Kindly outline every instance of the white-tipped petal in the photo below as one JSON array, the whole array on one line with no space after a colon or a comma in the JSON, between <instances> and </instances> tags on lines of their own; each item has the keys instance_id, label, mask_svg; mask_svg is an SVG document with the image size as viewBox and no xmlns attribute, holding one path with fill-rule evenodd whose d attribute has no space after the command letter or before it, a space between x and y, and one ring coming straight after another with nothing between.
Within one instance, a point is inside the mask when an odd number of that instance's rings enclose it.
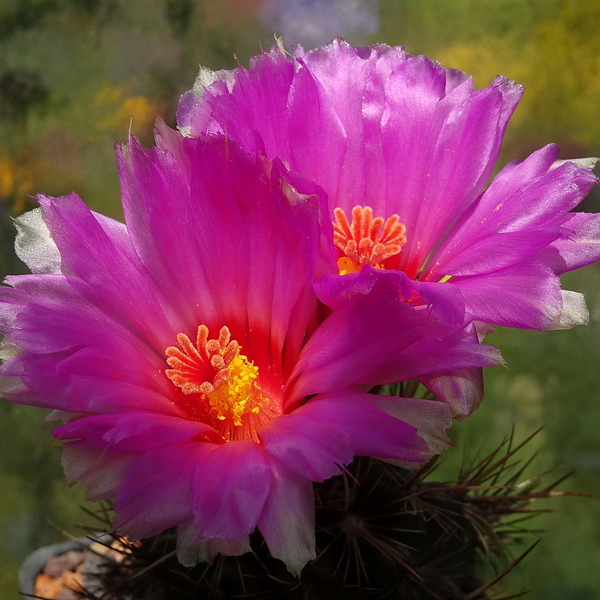
<instances>
[{"instance_id":1,"label":"white-tipped petal","mask_svg":"<svg viewBox=\"0 0 600 600\"><path fill-rule=\"evenodd\" d=\"M236 540L220 539L213 539L205 541L198 541L198 533L193 524L193 520L182 524L177 527L177 557L180 563L187 567L193 567L199 562L210 562L215 555L220 554L228 556L238 556L252 551L249 540L249 535Z\"/></svg>"},{"instance_id":2,"label":"white-tipped petal","mask_svg":"<svg viewBox=\"0 0 600 600\"><path fill-rule=\"evenodd\" d=\"M600 159L600 158L596 157L589 157L585 158L573 159L558 160L553 163L551 169L556 168L568 162L575 164L576 166L580 168L592 170Z\"/></svg>"},{"instance_id":3,"label":"white-tipped petal","mask_svg":"<svg viewBox=\"0 0 600 600\"><path fill-rule=\"evenodd\" d=\"M34 273L58 274L61 269L61 257L58 249L43 218L42 209L36 208L16 218L14 222L17 232L15 243L15 251L17 255L30 269Z\"/></svg>"},{"instance_id":4,"label":"white-tipped petal","mask_svg":"<svg viewBox=\"0 0 600 600\"><path fill-rule=\"evenodd\" d=\"M561 290L563 302L562 311L557 316L551 325L546 329L554 330L569 329L579 325L587 325L589 321L589 312L585 300L584 295L580 293L566 290Z\"/></svg>"}]
</instances>

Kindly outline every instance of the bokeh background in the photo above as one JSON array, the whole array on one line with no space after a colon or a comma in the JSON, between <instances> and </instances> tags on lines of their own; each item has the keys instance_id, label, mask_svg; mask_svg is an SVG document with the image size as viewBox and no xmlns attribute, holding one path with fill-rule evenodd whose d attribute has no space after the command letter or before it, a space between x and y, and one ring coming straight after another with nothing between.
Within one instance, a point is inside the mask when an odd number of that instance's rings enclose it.
<instances>
[{"instance_id":1,"label":"bokeh background","mask_svg":"<svg viewBox=\"0 0 600 600\"><path fill-rule=\"evenodd\" d=\"M120 219L120 199L112 144L131 130L149 146L157 113L173 126L177 97L192 85L199 63L214 69L233 68L273 42L273 31L282 34L287 45L299 43L308 49L341 35L355 45L378 42L405 46L412 54L426 54L446 65L473 74L477 87L485 87L499 72L527 86L526 94L509 127L499 165L523 157L549 142L559 142L563 158L600 155L600 2L596 0L242 0L0 0L0 274L23 272L24 267L13 255L11 217L33 207L35 193L61 195L75 190L94 209ZM538 451L533 472L556 466L576 472L561 488L600 496L600 266L594 265L564 278L564 287L586 292L591 314L590 326L565 332L497 331L489 341L502 349L508 366L487 372L487 395L482 409L468 420L454 425L452 434L456 447L446 453L438 477L452 477L464 457L494 448L514 427L518 441L543 425L528 452ZM91 521L79 507L85 503L80 487L68 488L62 477L59 449L54 448L42 410L0 403L0 597L17 598L16 572L24 557L37 546L61 540L60 527L78 535L77 524ZM542 542L499 588L516 592L531 589L531 600L590 600L600 597L600 502L596 499L574 497L548 501L543 507L557 511L540 516L531 526L544 532L524 536L521 550L541 536ZM585 211L600 211L600 194L595 190L584 203Z\"/></svg>"}]
</instances>

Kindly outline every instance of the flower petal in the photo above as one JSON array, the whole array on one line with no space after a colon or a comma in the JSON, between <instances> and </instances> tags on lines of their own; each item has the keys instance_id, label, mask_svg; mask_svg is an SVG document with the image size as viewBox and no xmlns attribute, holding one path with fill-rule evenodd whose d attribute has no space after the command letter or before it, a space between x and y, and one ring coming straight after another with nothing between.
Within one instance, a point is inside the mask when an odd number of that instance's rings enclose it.
<instances>
[{"instance_id":1,"label":"flower petal","mask_svg":"<svg viewBox=\"0 0 600 600\"><path fill-rule=\"evenodd\" d=\"M310 411L296 412L276 418L259 432L259 436L264 445L266 452L275 457L289 469L311 481L322 481L340 473L339 465L348 464L354 456L351 445L349 433L332 426L326 426L309 416Z\"/></svg>"},{"instance_id":2,"label":"flower petal","mask_svg":"<svg viewBox=\"0 0 600 600\"><path fill-rule=\"evenodd\" d=\"M191 520L193 516L192 487L196 465L215 449L215 445L205 443L192 442L171 445L145 452L130 469L121 486L114 505L115 514L112 525L133 541L152 536Z\"/></svg>"},{"instance_id":3,"label":"flower petal","mask_svg":"<svg viewBox=\"0 0 600 600\"><path fill-rule=\"evenodd\" d=\"M450 447L451 443L446 434L446 430L452 425L452 417L447 404L437 401L369 394L369 400L376 406L387 414L416 428L419 436L426 442L429 448L426 458L439 454ZM414 468L419 466L423 461L414 462L404 460L404 468Z\"/></svg>"},{"instance_id":4,"label":"flower petal","mask_svg":"<svg viewBox=\"0 0 600 600\"><path fill-rule=\"evenodd\" d=\"M119 316L109 309L105 310L102 300L91 287L73 276L51 275L24 275L6 279L14 288L1 288L0 293L7 326L3 328L5 334L24 351L8 361L2 369L7 376L20 376L30 393L28 403L64 410L87 412L105 412L112 407L139 406L139 398L144 397L144 408L169 413L177 411L170 399L171 384L165 377L155 377L164 367L163 358L134 327L125 327ZM13 304L21 309L11 318L6 312Z\"/></svg>"},{"instance_id":5,"label":"flower petal","mask_svg":"<svg viewBox=\"0 0 600 600\"><path fill-rule=\"evenodd\" d=\"M416 428L387 414L372 403L372 395L361 392L353 388L347 388L330 393L317 395L296 411L297 414L306 415L330 427L349 433L352 451L356 455L395 459L412 462L423 462L428 455L429 449L426 442L418 435Z\"/></svg>"},{"instance_id":6,"label":"flower petal","mask_svg":"<svg viewBox=\"0 0 600 600\"><path fill-rule=\"evenodd\" d=\"M283 166L278 162L271 164L260 156L247 154L228 139L194 140L180 139L180 144L194 145L190 174L167 150L143 151L134 139L120 149L119 160L124 199L124 210L133 241L148 270L152 270L158 285L173 300L174 308L183 320L180 330L192 336L201 322L214 332L226 325L236 339L262 370L272 355L294 354L302 342L314 303L311 287L316 268L320 231L318 222L320 200L317 196L300 194L289 179ZM251 336L246 335L249 328L258 334ZM203 260L189 260L200 256Z\"/></svg>"},{"instance_id":7,"label":"flower petal","mask_svg":"<svg viewBox=\"0 0 600 600\"><path fill-rule=\"evenodd\" d=\"M58 439L84 439L88 442L112 451L135 452L145 452L152 449L188 441L194 438L222 441L212 428L200 422L138 410L139 411L113 411L109 413L81 418L54 429L52 433Z\"/></svg>"},{"instance_id":8,"label":"flower petal","mask_svg":"<svg viewBox=\"0 0 600 600\"><path fill-rule=\"evenodd\" d=\"M562 235L562 219L556 219L576 206L588 192L597 178L587 169L578 168L574 163L566 162L556 168L555 159L559 149L557 145L549 145L534 153L522 162L510 164L501 171L478 201L471 212L459 221L432 261L432 273L467 275L487 272L524 259L550 243Z\"/></svg>"},{"instance_id":9,"label":"flower petal","mask_svg":"<svg viewBox=\"0 0 600 600\"><path fill-rule=\"evenodd\" d=\"M62 464L66 478L70 485L80 481L86 488L86 498L91 501L95 501L114 498L117 494L129 470L140 456L136 453L114 452L100 448L83 440L66 442L62 448Z\"/></svg>"},{"instance_id":10,"label":"flower petal","mask_svg":"<svg viewBox=\"0 0 600 600\"><path fill-rule=\"evenodd\" d=\"M137 331L162 351L172 329L164 311L168 303L165 297L161 297L139 261L131 244L124 224L91 212L75 194L58 198L40 197L44 218L61 255L63 273L76 276L90 286L90 293L94 293L96 303L128 329ZM136 290L136 304L131 302L131 288Z\"/></svg>"},{"instance_id":11,"label":"flower petal","mask_svg":"<svg viewBox=\"0 0 600 600\"><path fill-rule=\"evenodd\" d=\"M268 463L253 440L240 440L221 445L196 465L196 470L193 487L194 525L202 541L215 538L222 539L238 539L251 533L254 529L270 494L271 474Z\"/></svg>"},{"instance_id":12,"label":"flower petal","mask_svg":"<svg viewBox=\"0 0 600 600\"><path fill-rule=\"evenodd\" d=\"M273 457L265 453L265 458L271 472L270 490L258 522L258 527L268 546L272 556L283 561L293 575L298 576L303 567L307 562L316 558L315 543L315 508L312 482L288 469Z\"/></svg>"},{"instance_id":13,"label":"flower petal","mask_svg":"<svg viewBox=\"0 0 600 600\"><path fill-rule=\"evenodd\" d=\"M562 308L558 316L554 320L546 329L569 329L579 325L587 325L589 321L589 312L583 294L566 290L561 290L562 301Z\"/></svg>"},{"instance_id":14,"label":"flower petal","mask_svg":"<svg viewBox=\"0 0 600 600\"><path fill-rule=\"evenodd\" d=\"M475 277L453 280L449 285L457 285L465 299L466 309L475 319L496 325L535 329L541 330L549 327L558 317L562 309L562 297L560 291L560 281L548 266L533 260L528 260L508 268Z\"/></svg>"},{"instance_id":15,"label":"flower petal","mask_svg":"<svg viewBox=\"0 0 600 600\"><path fill-rule=\"evenodd\" d=\"M200 542L198 541L199 535L193 525L193 520L182 524L177 527L177 557L180 563L187 567L193 567L200 561L210 562L216 554L222 554L230 556L238 556L251 551L249 536L245 536L237 540L231 540L217 539Z\"/></svg>"},{"instance_id":16,"label":"flower petal","mask_svg":"<svg viewBox=\"0 0 600 600\"><path fill-rule=\"evenodd\" d=\"M297 379L288 392L288 411L300 399L312 394L333 391L350 384L373 385L402 381L467 368L496 365L500 359L498 350L469 341L463 341L463 326L440 322L423 307L419 311L401 297L401 290L404 280L398 272L389 272L374 279L375 283L368 294L357 293L327 318L309 339L297 361L291 380Z\"/></svg>"},{"instance_id":17,"label":"flower petal","mask_svg":"<svg viewBox=\"0 0 600 600\"><path fill-rule=\"evenodd\" d=\"M536 258L550 266L557 275L585 266L600 259L600 214L570 213L561 225L564 233L561 238L549 244L548 248L537 254Z\"/></svg>"},{"instance_id":18,"label":"flower petal","mask_svg":"<svg viewBox=\"0 0 600 600\"><path fill-rule=\"evenodd\" d=\"M15 243L15 250L17 255L30 269L34 273L61 273L61 260L60 253L43 218L41 208L36 208L17 217L14 221L17 232Z\"/></svg>"},{"instance_id":19,"label":"flower petal","mask_svg":"<svg viewBox=\"0 0 600 600\"><path fill-rule=\"evenodd\" d=\"M436 374L421 378L421 382L440 400L448 404L449 408L455 413L457 419L460 420L473 413L479 406L483 399L484 382L482 368L476 369L461 369L438 375Z\"/></svg>"},{"instance_id":20,"label":"flower petal","mask_svg":"<svg viewBox=\"0 0 600 600\"><path fill-rule=\"evenodd\" d=\"M231 72L221 71L214 73L202 68L193 90L182 95L177 112L178 125L186 135L195 136L218 133L225 134L249 150L261 150L262 143L256 144L261 137L266 146L273 150L269 157L283 156L287 154L280 145L286 138L280 135L286 128L286 113L289 89L294 73L294 64L276 46L273 50L259 54L251 59L250 72L241 67ZM238 102L241 97L245 102ZM260 137L255 136L260 131Z\"/></svg>"}]
</instances>

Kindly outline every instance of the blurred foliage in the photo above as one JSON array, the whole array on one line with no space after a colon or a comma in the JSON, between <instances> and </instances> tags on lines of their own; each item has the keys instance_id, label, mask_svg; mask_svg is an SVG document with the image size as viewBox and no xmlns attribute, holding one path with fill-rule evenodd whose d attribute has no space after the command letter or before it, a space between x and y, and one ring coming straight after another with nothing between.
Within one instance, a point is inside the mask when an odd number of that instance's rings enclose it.
<instances>
[{"instance_id":1,"label":"blurred foliage","mask_svg":"<svg viewBox=\"0 0 600 600\"><path fill-rule=\"evenodd\" d=\"M147 144L151 144L153 121L158 114L174 126L177 98L193 82L200 62L216 68L236 67L234 52L244 61L260 47L259 38L266 33L252 19L253 13L244 2L218 2L179 0L14 0L0 5L0 199L12 214L33 207L34 201L25 195L43 192L57 196L76 190L91 207L118 217L120 213L117 175L112 149L114 142L131 132Z\"/></svg>"},{"instance_id":2,"label":"blurred foliage","mask_svg":"<svg viewBox=\"0 0 600 600\"><path fill-rule=\"evenodd\" d=\"M547 143L559 142L566 158L593 152L595 156L600 153L600 39L597 33L600 22L600 4L595 0L462 0L450 3L443 0L381 0L382 15L379 38L390 44L404 44L411 53L425 53L449 67L458 68L472 75L478 87L486 86L499 73L525 85L526 92L511 122L504 147L504 157L523 158L535 149Z\"/></svg>"},{"instance_id":3,"label":"blurred foliage","mask_svg":"<svg viewBox=\"0 0 600 600\"><path fill-rule=\"evenodd\" d=\"M272 34L261 19L262 0L4 0L0 4L0 273L16 273L24 269L11 251L13 234L9 218L36 205L31 196L41 192L57 196L75 191L94 209L118 218L121 212L113 143L130 132L151 144L152 122L157 114L173 126L178 95L191 87L200 63L213 69L232 68L272 42ZM600 2L592 0L379 0L380 29L371 41L404 46L413 54L425 53L445 65L473 74L477 87L484 87L500 72L526 86L526 93L510 124L500 163L522 157L549 142L559 142L564 158L600 154ZM543 424L546 429L536 438L543 468L561 464L577 471L564 488L600 495L600 368L600 265L564 277L565 287L586 292L592 316L590 327L564 332L497 331L489 341L502 349L509 369L498 368L487 373L487 397L479 413L452 428L456 447L447 453L441 470L455 471L463 456L491 450L516 425L517 437L522 439ZM60 471L60 452L51 450L52 439L42 411L0 403L0 596L9 598L16 588L16 566L34 546L59 540L61 535L46 522L47 517L68 529L81 520L82 491L77 486L69 491ZM600 580L596 564L600 545L600 521L597 500L571 498L554 501L559 513L547 516L542 544L509 576L509 589L531 588L534 599L596 598ZM599 194L595 191L585 205L587 210L600 210ZM286 39L288 46L302 40Z\"/></svg>"}]
</instances>

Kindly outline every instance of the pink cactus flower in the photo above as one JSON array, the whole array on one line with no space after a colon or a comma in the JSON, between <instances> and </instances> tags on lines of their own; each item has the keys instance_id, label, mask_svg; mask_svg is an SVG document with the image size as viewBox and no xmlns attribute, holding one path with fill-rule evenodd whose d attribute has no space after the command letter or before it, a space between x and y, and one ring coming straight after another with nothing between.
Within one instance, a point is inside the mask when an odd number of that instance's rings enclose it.
<instances>
[{"instance_id":1,"label":"pink cactus flower","mask_svg":"<svg viewBox=\"0 0 600 600\"><path fill-rule=\"evenodd\" d=\"M321 262L320 223L324 200L279 161L245 151L229 139L187 139L159 123L156 149L144 150L134 138L117 149L126 225L90 211L76 195L39 198L41 207L18 218L17 252L34 274L8 277L0 292L0 331L5 335L2 383L7 401L55 409L50 418L65 420L53 433L63 444L63 462L68 481L84 483L92 500L116 497L114 526L135 541L177 526L179 559L189 565L219 552L234 555L250 550L248 535L258 527L272 552L295 574L314 556L314 502L312 483L335 475L358 454L413 465L446 448L445 430L452 422L447 403L367 394L374 385L435 376L449 371L498 364L496 350L470 342L468 327L440 325L424 310L400 299L396 281L377 281L369 294L358 294L335 311L322 305L312 287Z\"/></svg>"},{"instance_id":2,"label":"pink cactus flower","mask_svg":"<svg viewBox=\"0 0 600 600\"><path fill-rule=\"evenodd\" d=\"M322 187L328 196L328 217L322 224L331 268L317 283L317 295L331 307L358 290L365 292L380 276L393 277L402 284L406 298L416 306L427 305L440 321L481 323L532 329L560 329L587 322L588 314L582 294L562 290L558 275L600 259L600 214L571 213L597 180L591 171L596 159L557 161L558 146L549 144L523 161L507 164L487 187L498 156L506 125L522 94L522 87L499 75L489 87L475 91L472 80L460 71L447 69L424 56L411 56L401 48L382 45L356 49L339 39L307 53L298 47L289 56L281 44L251 59L250 68L213 72L202 68L193 89L181 96L177 122L185 136L225 133L248 149L262 149L269 158L278 157L292 170ZM469 414L478 403L478 394L452 407L459 414Z\"/></svg>"}]
</instances>

